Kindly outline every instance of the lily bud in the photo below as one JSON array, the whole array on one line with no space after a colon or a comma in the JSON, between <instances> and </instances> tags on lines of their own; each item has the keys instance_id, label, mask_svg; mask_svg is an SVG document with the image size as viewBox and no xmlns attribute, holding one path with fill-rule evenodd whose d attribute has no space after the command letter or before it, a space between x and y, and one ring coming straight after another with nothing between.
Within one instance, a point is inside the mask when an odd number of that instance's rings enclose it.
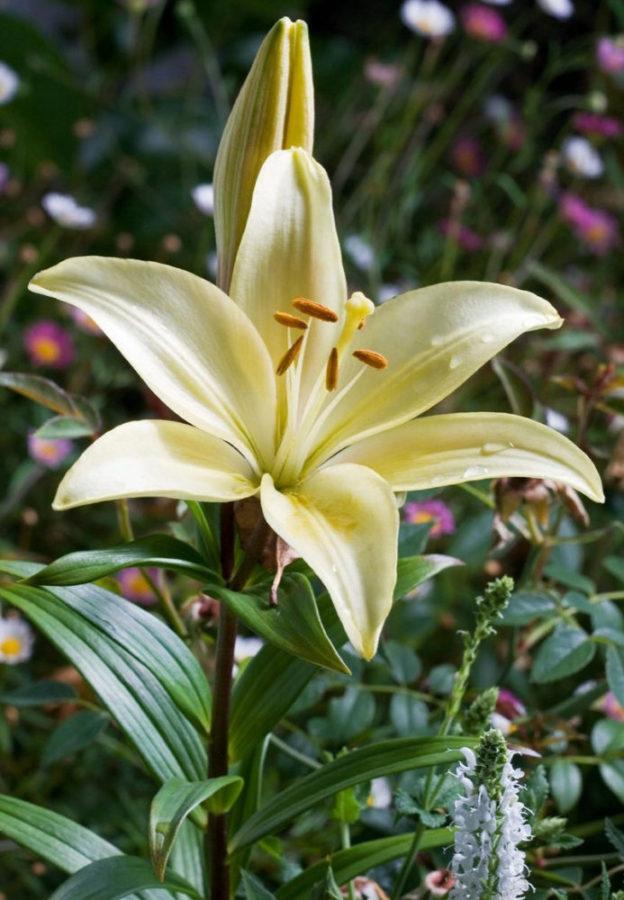
<instances>
[{"instance_id":1,"label":"lily bud","mask_svg":"<svg viewBox=\"0 0 624 900\"><path fill-rule=\"evenodd\" d=\"M257 176L266 158L275 151L296 146L312 151L314 123L314 101L311 62L307 26L303 21L293 22L286 17L279 20L264 39L227 122L218 151L214 174L215 200L215 224L219 265L219 284L224 290L228 289L235 258L247 219Z\"/></svg>"}]
</instances>

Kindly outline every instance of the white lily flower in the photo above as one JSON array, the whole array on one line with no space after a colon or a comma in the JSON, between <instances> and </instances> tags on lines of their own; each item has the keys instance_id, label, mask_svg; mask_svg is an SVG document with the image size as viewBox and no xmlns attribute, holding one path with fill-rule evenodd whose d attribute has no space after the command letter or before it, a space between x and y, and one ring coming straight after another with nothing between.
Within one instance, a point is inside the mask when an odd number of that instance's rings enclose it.
<instances>
[{"instance_id":1,"label":"white lily flower","mask_svg":"<svg viewBox=\"0 0 624 900\"><path fill-rule=\"evenodd\" d=\"M455 17L449 8L437 0L405 0L401 7L400 15L404 24L413 31L425 37L436 39L443 37L452 32L455 26Z\"/></svg>"},{"instance_id":2,"label":"white lily flower","mask_svg":"<svg viewBox=\"0 0 624 900\"><path fill-rule=\"evenodd\" d=\"M456 282L406 292L377 308L359 292L348 298L327 174L305 150L292 148L271 154L260 170L232 274L229 297L209 281L170 266L133 260L86 257L69 259L34 276L32 291L59 298L90 314L153 391L186 422L147 420L123 424L96 440L72 466L58 488L54 506L63 509L117 498L154 496L224 502L258 494L266 522L313 569L326 586L352 645L367 659L374 655L382 626L391 606L396 577L398 514L394 493L507 475L559 480L601 502L601 479L588 457L566 438L533 421L509 414L469 413L415 418L433 407L522 332L562 325L556 309L536 295L499 284Z\"/></svg>"}]
</instances>

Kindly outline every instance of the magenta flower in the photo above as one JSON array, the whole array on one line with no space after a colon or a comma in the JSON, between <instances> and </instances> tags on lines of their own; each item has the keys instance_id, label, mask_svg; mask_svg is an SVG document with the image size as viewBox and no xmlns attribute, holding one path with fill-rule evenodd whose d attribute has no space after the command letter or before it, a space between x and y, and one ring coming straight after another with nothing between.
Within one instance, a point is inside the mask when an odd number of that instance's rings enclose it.
<instances>
[{"instance_id":1,"label":"magenta flower","mask_svg":"<svg viewBox=\"0 0 624 900\"><path fill-rule=\"evenodd\" d=\"M578 196L565 192L561 197L559 206L561 216L570 226L580 240L593 252L597 255L604 255L619 242L619 234L617 220L606 211L590 207Z\"/></svg>"},{"instance_id":2,"label":"magenta flower","mask_svg":"<svg viewBox=\"0 0 624 900\"><path fill-rule=\"evenodd\" d=\"M455 523L454 516L450 508L441 500L432 499L421 501L411 501L404 506L404 521L410 524L416 524L433 523L429 535L434 538L452 534L455 530Z\"/></svg>"},{"instance_id":3,"label":"magenta flower","mask_svg":"<svg viewBox=\"0 0 624 900\"><path fill-rule=\"evenodd\" d=\"M615 39L608 37L601 37L598 42L596 52L597 63L602 72L609 74L618 74L624 72L624 42L621 37Z\"/></svg>"},{"instance_id":4,"label":"magenta flower","mask_svg":"<svg viewBox=\"0 0 624 900\"><path fill-rule=\"evenodd\" d=\"M469 252L475 252L481 249L484 245L484 241L482 237L474 231L468 227L460 224L454 228L454 224L450 219L446 219L440 222L440 230L443 235L453 237L461 248Z\"/></svg>"},{"instance_id":5,"label":"magenta flower","mask_svg":"<svg viewBox=\"0 0 624 900\"><path fill-rule=\"evenodd\" d=\"M70 334L54 321L41 320L29 327L24 334L24 345L32 363L38 366L47 366L52 368L61 369L70 365L74 359L74 346Z\"/></svg>"},{"instance_id":6,"label":"magenta flower","mask_svg":"<svg viewBox=\"0 0 624 900\"><path fill-rule=\"evenodd\" d=\"M30 457L35 461L48 468L55 469L59 467L68 456L72 453L73 447L72 441L64 438L52 439L47 439L38 436L33 432L28 435L27 444Z\"/></svg>"},{"instance_id":7,"label":"magenta flower","mask_svg":"<svg viewBox=\"0 0 624 900\"><path fill-rule=\"evenodd\" d=\"M451 149L451 159L454 166L459 173L470 178L478 176L484 172L485 168L485 159L482 148L478 140L471 136L465 135L458 138L453 145Z\"/></svg>"},{"instance_id":8,"label":"magenta flower","mask_svg":"<svg viewBox=\"0 0 624 900\"><path fill-rule=\"evenodd\" d=\"M496 705L496 711L510 720L526 715L526 708L520 699L514 693L507 689L500 689L498 695Z\"/></svg>"},{"instance_id":9,"label":"magenta flower","mask_svg":"<svg viewBox=\"0 0 624 900\"><path fill-rule=\"evenodd\" d=\"M578 112L574 115L572 124L575 129L581 133L608 138L616 138L620 136L624 133L624 125L619 119L588 112Z\"/></svg>"},{"instance_id":10,"label":"magenta flower","mask_svg":"<svg viewBox=\"0 0 624 900\"><path fill-rule=\"evenodd\" d=\"M155 604L157 600L151 587L141 569L134 567L129 567L119 572L116 577L120 585L123 596L127 599L142 605L147 606ZM148 568L146 571L153 580L157 580L158 570L154 568Z\"/></svg>"},{"instance_id":11,"label":"magenta flower","mask_svg":"<svg viewBox=\"0 0 624 900\"><path fill-rule=\"evenodd\" d=\"M497 43L505 39L507 35L507 26L505 21L499 13L492 9L477 3L472 3L463 8L460 15L465 30L470 36L480 40Z\"/></svg>"}]
</instances>

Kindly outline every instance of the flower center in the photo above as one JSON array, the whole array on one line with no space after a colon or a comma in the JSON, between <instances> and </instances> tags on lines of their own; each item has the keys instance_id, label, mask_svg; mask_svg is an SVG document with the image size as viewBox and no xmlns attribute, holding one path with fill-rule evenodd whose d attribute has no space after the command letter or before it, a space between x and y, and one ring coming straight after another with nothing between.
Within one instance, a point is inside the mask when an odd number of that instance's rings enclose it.
<instances>
[{"instance_id":1,"label":"flower center","mask_svg":"<svg viewBox=\"0 0 624 900\"><path fill-rule=\"evenodd\" d=\"M22 648L21 641L15 637L9 637L0 642L0 652L6 656L11 657L19 655Z\"/></svg>"}]
</instances>

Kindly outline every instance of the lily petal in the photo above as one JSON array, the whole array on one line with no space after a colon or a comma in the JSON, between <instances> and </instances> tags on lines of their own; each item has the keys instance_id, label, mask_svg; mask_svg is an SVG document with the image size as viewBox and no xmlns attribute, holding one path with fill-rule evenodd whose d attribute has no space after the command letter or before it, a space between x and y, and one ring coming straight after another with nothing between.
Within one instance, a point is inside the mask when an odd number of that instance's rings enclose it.
<instances>
[{"instance_id":1,"label":"lily petal","mask_svg":"<svg viewBox=\"0 0 624 900\"><path fill-rule=\"evenodd\" d=\"M389 482L395 491L417 490L490 478L521 477L549 479L566 484L597 502L604 502L604 497L600 477L590 458L568 439L549 427L516 415L493 413L461 413L420 418L365 439L340 453L334 458L336 463L353 463L369 466Z\"/></svg>"},{"instance_id":2,"label":"lily petal","mask_svg":"<svg viewBox=\"0 0 624 900\"><path fill-rule=\"evenodd\" d=\"M69 259L35 275L29 286L34 292L56 297L77 307L90 315L159 398L181 417L192 424L232 443L244 452L268 457L272 451L275 416L275 379L268 354L253 325L229 298L210 282L182 270L158 263L89 256Z\"/></svg>"},{"instance_id":3,"label":"lily petal","mask_svg":"<svg viewBox=\"0 0 624 900\"><path fill-rule=\"evenodd\" d=\"M331 597L349 639L358 652L369 660L375 653L381 629L391 607L393 590L396 579L398 512L393 493L387 483L370 469L355 465L335 465L314 473L295 489L283 492L276 489L270 475L264 474L261 485L261 502L264 515L269 525L300 555L322 580Z\"/></svg>"},{"instance_id":4,"label":"lily petal","mask_svg":"<svg viewBox=\"0 0 624 900\"><path fill-rule=\"evenodd\" d=\"M221 502L245 498L258 490L258 479L244 457L227 443L187 424L161 420L145 420L126 423L106 433L92 444L69 470L59 485L53 506L59 510L115 499L138 497L163 497Z\"/></svg>"},{"instance_id":5,"label":"lily petal","mask_svg":"<svg viewBox=\"0 0 624 900\"><path fill-rule=\"evenodd\" d=\"M405 293L384 304L367 321L366 329L359 333L353 348L371 348L387 357L388 367L382 371L367 369L361 373L362 366L352 358L345 361L338 390L358 375L352 387L344 393L327 416L316 437L316 460L326 458L338 449L364 437L398 425L419 415L445 398L493 356L522 333L541 328L558 328L563 323L556 310L546 301L531 293L498 284L475 282L454 282L440 284Z\"/></svg>"},{"instance_id":6,"label":"lily petal","mask_svg":"<svg viewBox=\"0 0 624 900\"><path fill-rule=\"evenodd\" d=\"M236 259L229 293L252 321L268 346L275 369L288 347L288 330L273 319L275 310L296 312L291 305L294 299L302 297L321 303L340 315L346 299L346 284L332 207L331 187L324 169L302 148L274 152L264 163L256 181L250 212ZM305 397L338 337L339 324L311 320L305 340L301 394Z\"/></svg>"}]
</instances>

